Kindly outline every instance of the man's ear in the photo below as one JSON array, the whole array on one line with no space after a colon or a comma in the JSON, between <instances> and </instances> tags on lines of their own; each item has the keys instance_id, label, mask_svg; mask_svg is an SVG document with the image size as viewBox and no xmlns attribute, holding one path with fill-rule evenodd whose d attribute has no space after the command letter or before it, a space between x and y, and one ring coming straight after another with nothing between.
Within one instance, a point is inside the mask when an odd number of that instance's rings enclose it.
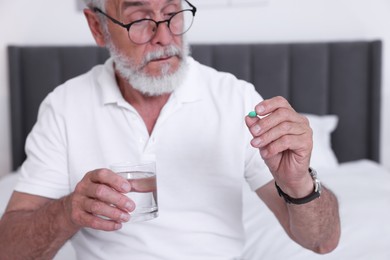
<instances>
[{"instance_id":1,"label":"man's ear","mask_svg":"<svg viewBox=\"0 0 390 260\"><path fill-rule=\"evenodd\" d=\"M101 25L100 21L97 15L93 10L87 8L83 11L88 23L89 27L94 38L98 46L103 47L105 46L105 41L104 36Z\"/></svg>"}]
</instances>

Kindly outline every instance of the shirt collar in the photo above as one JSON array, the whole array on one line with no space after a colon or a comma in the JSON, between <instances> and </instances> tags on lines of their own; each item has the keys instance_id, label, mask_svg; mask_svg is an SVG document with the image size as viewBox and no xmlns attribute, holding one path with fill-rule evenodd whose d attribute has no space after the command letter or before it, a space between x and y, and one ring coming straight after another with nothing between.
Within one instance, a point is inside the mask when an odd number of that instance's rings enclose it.
<instances>
[{"instance_id":1,"label":"shirt collar","mask_svg":"<svg viewBox=\"0 0 390 260\"><path fill-rule=\"evenodd\" d=\"M103 69L99 75L97 80L101 94L102 102L105 106L107 104L118 103L124 103L125 101L121 93L116 80L114 69L114 63L112 58L109 58L105 63L103 67Z\"/></svg>"}]
</instances>

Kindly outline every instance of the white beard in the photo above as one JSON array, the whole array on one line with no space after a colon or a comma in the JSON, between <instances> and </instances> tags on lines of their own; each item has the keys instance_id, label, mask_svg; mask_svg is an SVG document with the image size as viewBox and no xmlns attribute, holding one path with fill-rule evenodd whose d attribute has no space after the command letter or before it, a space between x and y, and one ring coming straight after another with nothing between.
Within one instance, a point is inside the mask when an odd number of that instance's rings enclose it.
<instances>
[{"instance_id":1,"label":"white beard","mask_svg":"<svg viewBox=\"0 0 390 260\"><path fill-rule=\"evenodd\" d=\"M183 48L182 50L176 46L170 45L160 50L148 53L144 58L140 64L136 64L133 59L127 57L119 51L117 49L110 40L106 41L109 52L114 61L116 69L123 78L135 89L148 96L156 96L173 92L183 81L186 75L188 66L187 63L187 57L189 54L189 46L183 38ZM178 56L181 61L177 70L171 73L169 73L171 66L167 64L161 68L161 76L151 76L141 70L152 60L168 56L172 56L174 55Z\"/></svg>"}]
</instances>

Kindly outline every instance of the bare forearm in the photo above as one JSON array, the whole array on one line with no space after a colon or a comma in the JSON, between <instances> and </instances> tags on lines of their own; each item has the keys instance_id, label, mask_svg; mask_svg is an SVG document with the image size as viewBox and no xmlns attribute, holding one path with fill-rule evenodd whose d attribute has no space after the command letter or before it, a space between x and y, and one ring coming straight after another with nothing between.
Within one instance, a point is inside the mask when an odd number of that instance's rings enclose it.
<instances>
[{"instance_id":1,"label":"bare forearm","mask_svg":"<svg viewBox=\"0 0 390 260\"><path fill-rule=\"evenodd\" d=\"M6 213L1 220L0 225L0 251L3 259L52 259L65 242L77 232L78 228L69 221L65 216L64 201L66 198L51 201L37 210L31 211L11 211Z\"/></svg>"},{"instance_id":2,"label":"bare forearm","mask_svg":"<svg viewBox=\"0 0 390 260\"><path fill-rule=\"evenodd\" d=\"M321 196L321 197L306 204L302 205L293 205L291 204L287 205L287 209L289 217L289 224L288 228L290 236L301 245L318 253L326 253L333 250L338 244L340 233L340 222L338 210L338 203L336 198L333 193L324 187Z\"/></svg>"}]
</instances>

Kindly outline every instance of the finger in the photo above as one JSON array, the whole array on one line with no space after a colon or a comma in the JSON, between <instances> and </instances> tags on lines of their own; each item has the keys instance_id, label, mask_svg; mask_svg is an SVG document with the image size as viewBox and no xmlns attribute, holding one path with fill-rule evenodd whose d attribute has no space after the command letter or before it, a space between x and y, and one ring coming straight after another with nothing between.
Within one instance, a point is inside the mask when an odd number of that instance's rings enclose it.
<instances>
[{"instance_id":1,"label":"finger","mask_svg":"<svg viewBox=\"0 0 390 260\"><path fill-rule=\"evenodd\" d=\"M280 108L286 108L284 109L294 110L286 99L280 96L278 96L270 99L264 100L257 105L256 104L255 110L258 115L263 116L264 116L275 111Z\"/></svg>"},{"instance_id":2,"label":"finger","mask_svg":"<svg viewBox=\"0 0 390 260\"><path fill-rule=\"evenodd\" d=\"M248 116L245 117L245 122L248 128L252 135L253 136L257 136L257 135L260 130L260 125L258 125L258 123L260 120L260 118L256 117L252 118Z\"/></svg>"},{"instance_id":3,"label":"finger","mask_svg":"<svg viewBox=\"0 0 390 260\"><path fill-rule=\"evenodd\" d=\"M131 191L138 192L151 192L156 191L156 176L150 176L152 177L148 177L139 179L134 179L128 180L131 185Z\"/></svg>"},{"instance_id":4,"label":"finger","mask_svg":"<svg viewBox=\"0 0 390 260\"><path fill-rule=\"evenodd\" d=\"M285 121L283 122L282 122L278 125L272 128L268 131L261 134L262 135L255 136L255 137L251 142L252 146L257 148L261 148L275 141L285 135L291 135L291 138L294 138L294 136L301 135L305 134L308 129L303 125L302 124Z\"/></svg>"},{"instance_id":5,"label":"finger","mask_svg":"<svg viewBox=\"0 0 390 260\"><path fill-rule=\"evenodd\" d=\"M111 204L117 207L118 208L129 212L134 210L135 206L134 202L125 195L113 189L105 184L97 184L93 183L88 186L86 193L86 197L92 198L110 205Z\"/></svg>"},{"instance_id":6,"label":"finger","mask_svg":"<svg viewBox=\"0 0 390 260\"><path fill-rule=\"evenodd\" d=\"M116 186L120 190L118 187L123 182L127 184L128 188L123 190L130 191L130 184L123 177L119 176L111 171L106 169L98 169L90 172L86 174L82 181L76 186L75 192L83 196L99 200L109 204L113 204L119 208L128 211L132 211L135 207L133 202L128 198L124 195L117 191L114 186ZM110 177L113 180L109 180Z\"/></svg>"},{"instance_id":7,"label":"finger","mask_svg":"<svg viewBox=\"0 0 390 260\"><path fill-rule=\"evenodd\" d=\"M101 216L105 217L111 220L113 220L119 223L121 222L125 222L129 221L130 217L128 213L123 211L119 209L114 206L109 205L100 201L92 199L87 199L84 201L84 205L85 211L94 215Z\"/></svg>"},{"instance_id":8,"label":"finger","mask_svg":"<svg viewBox=\"0 0 390 260\"><path fill-rule=\"evenodd\" d=\"M105 184L120 192L125 193L129 192L131 188L130 185L125 178L122 177L112 171L108 169L100 169L89 173L89 177L91 182Z\"/></svg>"},{"instance_id":9,"label":"finger","mask_svg":"<svg viewBox=\"0 0 390 260\"><path fill-rule=\"evenodd\" d=\"M275 156L279 155L286 151L293 153L300 158L309 158L310 152L311 151L310 146L311 144L307 140L309 139L304 135L299 135L295 136L289 135L285 135L261 148L260 153L263 159L270 159Z\"/></svg>"},{"instance_id":10,"label":"finger","mask_svg":"<svg viewBox=\"0 0 390 260\"><path fill-rule=\"evenodd\" d=\"M258 137L284 121L290 121L291 117L295 116L294 115L292 111L284 109L280 109L261 119L259 117L253 118L248 117L246 118L246 122L253 137Z\"/></svg>"},{"instance_id":11,"label":"finger","mask_svg":"<svg viewBox=\"0 0 390 260\"><path fill-rule=\"evenodd\" d=\"M122 224L115 221L111 220L104 219L98 216L85 212L83 212L80 217L80 224L85 227L87 227L98 230L108 231L112 231L119 230L122 226Z\"/></svg>"},{"instance_id":12,"label":"finger","mask_svg":"<svg viewBox=\"0 0 390 260\"><path fill-rule=\"evenodd\" d=\"M257 123L258 126L254 125L251 126L253 135L255 136L259 136L273 128L277 127L283 123L286 122L301 124L301 125L306 127L309 128L309 124L305 117L297 113L293 110L284 108L279 108L267 116L260 119Z\"/></svg>"}]
</instances>

